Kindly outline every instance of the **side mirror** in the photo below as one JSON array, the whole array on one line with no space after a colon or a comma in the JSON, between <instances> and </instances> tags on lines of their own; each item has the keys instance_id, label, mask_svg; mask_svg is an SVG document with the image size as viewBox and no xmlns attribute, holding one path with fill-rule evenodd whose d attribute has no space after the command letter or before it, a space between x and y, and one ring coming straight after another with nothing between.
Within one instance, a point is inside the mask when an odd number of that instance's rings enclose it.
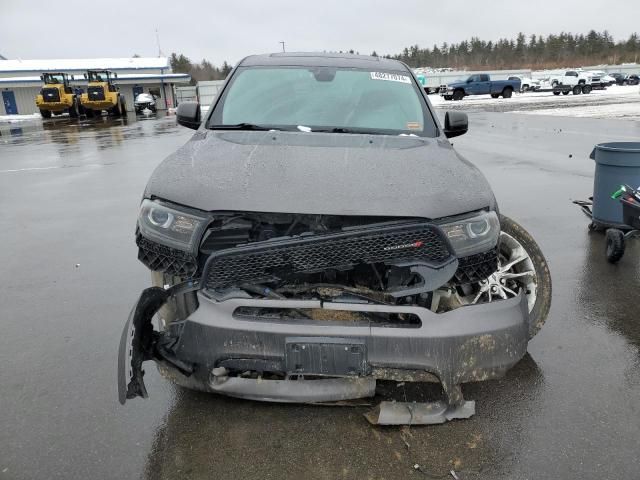
<instances>
[{"instance_id":1,"label":"side mirror","mask_svg":"<svg viewBox=\"0 0 640 480\"><path fill-rule=\"evenodd\" d=\"M471 77L467 79L466 83L472 83L473 81L473 80Z\"/></svg>"},{"instance_id":2,"label":"side mirror","mask_svg":"<svg viewBox=\"0 0 640 480\"><path fill-rule=\"evenodd\" d=\"M179 103L176 114L178 124L193 129L198 129L201 123L201 112L199 102L194 102L187 101Z\"/></svg>"},{"instance_id":3,"label":"side mirror","mask_svg":"<svg viewBox=\"0 0 640 480\"><path fill-rule=\"evenodd\" d=\"M467 133L468 129L468 118L466 113L455 111L448 111L445 115L444 133L447 138L451 138L459 136Z\"/></svg>"}]
</instances>

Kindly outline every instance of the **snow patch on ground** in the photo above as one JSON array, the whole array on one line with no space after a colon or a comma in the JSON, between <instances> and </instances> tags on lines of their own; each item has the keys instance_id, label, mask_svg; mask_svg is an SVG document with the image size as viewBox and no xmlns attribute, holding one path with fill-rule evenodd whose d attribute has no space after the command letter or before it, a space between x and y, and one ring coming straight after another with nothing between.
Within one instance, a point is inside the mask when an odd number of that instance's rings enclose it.
<instances>
[{"instance_id":1,"label":"snow patch on ground","mask_svg":"<svg viewBox=\"0 0 640 480\"><path fill-rule=\"evenodd\" d=\"M522 111L514 111L514 113L533 115L545 115L575 117L606 118L615 118L636 120L640 120L640 102L634 102L632 103L619 103L608 105L582 106L559 108L553 108Z\"/></svg>"},{"instance_id":2,"label":"snow patch on ground","mask_svg":"<svg viewBox=\"0 0 640 480\"><path fill-rule=\"evenodd\" d=\"M5 116L0 115L0 123L15 123L34 120L41 119L41 116L38 112L33 114L23 115L3 115Z\"/></svg>"},{"instance_id":3,"label":"snow patch on ground","mask_svg":"<svg viewBox=\"0 0 640 480\"><path fill-rule=\"evenodd\" d=\"M594 90L590 94L568 95L555 95L551 92L537 92L517 93L510 99L499 98L495 99L487 95L483 95L467 97L460 101L447 101L439 95L430 95L429 98L433 106L438 109L509 112L527 114L582 117L640 119L640 88L636 86L612 86L604 90Z\"/></svg>"}]
</instances>

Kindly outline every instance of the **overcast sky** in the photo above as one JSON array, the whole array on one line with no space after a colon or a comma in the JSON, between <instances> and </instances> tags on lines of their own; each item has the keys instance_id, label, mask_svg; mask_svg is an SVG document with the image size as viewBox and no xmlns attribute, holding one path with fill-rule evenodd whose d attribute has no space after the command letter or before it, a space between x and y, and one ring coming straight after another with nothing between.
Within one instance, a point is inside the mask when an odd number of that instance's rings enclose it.
<instances>
[{"instance_id":1,"label":"overcast sky","mask_svg":"<svg viewBox=\"0 0 640 480\"><path fill-rule=\"evenodd\" d=\"M406 46L416 44L423 46L460 41L475 35L487 40L514 36L520 31L545 35L562 31L580 32L609 30L616 40L626 38L634 31L640 32L640 0L597 1L593 0L520 1L510 0L450 0L446 2L426 0L383 1L379 0L323 0L319 1L289 0L203 0L185 1L109 0L105 1L77 0L50 1L0 0L0 53L8 58L38 59L46 58L128 57L136 53L142 56L158 56L155 29L159 31L162 52L167 55L174 51L182 53L197 61L206 58L216 65L226 60L233 64L247 54L277 51L281 48L279 42L284 40L288 51L356 50L366 55L375 50L381 54L400 52Z\"/></svg>"}]
</instances>

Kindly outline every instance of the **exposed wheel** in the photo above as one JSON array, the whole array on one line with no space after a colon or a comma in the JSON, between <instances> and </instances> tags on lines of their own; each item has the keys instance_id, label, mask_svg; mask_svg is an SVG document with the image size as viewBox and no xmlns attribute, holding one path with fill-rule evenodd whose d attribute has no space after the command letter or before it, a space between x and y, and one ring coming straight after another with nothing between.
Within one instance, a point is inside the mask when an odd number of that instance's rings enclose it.
<instances>
[{"instance_id":1,"label":"exposed wheel","mask_svg":"<svg viewBox=\"0 0 640 480\"><path fill-rule=\"evenodd\" d=\"M460 90L456 90L453 94L453 100L456 101L462 100L464 97L465 96L464 91Z\"/></svg>"},{"instance_id":2,"label":"exposed wheel","mask_svg":"<svg viewBox=\"0 0 640 480\"><path fill-rule=\"evenodd\" d=\"M526 296L530 320L529 327L529 339L533 338L544 325L551 306L552 285L550 272L545 258L536 242L524 228L508 217L500 215L501 231L498 248L498 270L485 280L480 282L478 291L474 299L470 303L490 302L494 299L507 299L522 294Z\"/></svg>"},{"instance_id":3,"label":"exposed wheel","mask_svg":"<svg viewBox=\"0 0 640 480\"><path fill-rule=\"evenodd\" d=\"M79 116L78 107L77 103L75 98L74 97L72 104L72 105L68 110L69 116L72 118L76 118Z\"/></svg>"},{"instance_id":4,"label":"exposed wheel","mask_svg":"<svg viewBox=\"0 0 640 480\"><path fill-rule=\"evenodd\" d=\"M122 112L121 109L121 105L120 96L118 96L117 99L116 104L109 111L109 112L112 116L116 117L120 116Z\"/></svg>"},{"instance_id":5,"label":"exposed wheel","mask_svg":"<svg viewBox=\"0 0 640 480\"><path fill-rule=\"evenodd\" d=\"M94 110L87 108L86 109L85 107L84 112L87 118L92 118L95 116L97 112L94 112Z\"/></svg>"},{"instance_id":6,"label":"exposed wheel","mask_svg":"<svg viewBox=\"0 0 640 480\"><path fill-rule=\"evenodd\" d=\"M560 95L561 92L559 91L554 91L553 94L557 96Z\"/></svg>"},{"instance_id":7,"label":"exposed wheel","mask_svg":"<svg viewBox=\"0 0 640 480\"><path fill-rule=\"evenodd\" d=\"M582 93L587 94L591 93L592 89L592 86L590 85L584 85L582 88Z\"/></svg>"},{"instance_id":8,"label":"exposed wheel","mask_svg":"<svg viewBox=\"0 0 640 480\"><path fill-rule=\"evenodd\" d=\"M555 79L552 83L552 87L555 87L559 85L559 82L556 80Z\"/></svg>"},{"instance_id":9,"label":"exposed wheel","mask_svg":"<svg viewBox=\"0 0 640 480\"><path fill-rule=\"evenodd\" d=\"M574 85L573 91L572 89L574 95L578 95L582 93L582 88L580 85L576 85L575 87Z\"/></svg>"},{"instance_id":10,"label":"exposed wheel","mask_svg":"<svg viewBox=\"0 0 640 480\"><path fill-rule=\"evenodd\" d=\"M625 250L625 240L624 233L617 229L608 229L606 232L606 252L607 260L611 263L616 263L623 257Z\"/></svg>"},{"instance_id":11,"label":"exposed wheel","mask_svg":"<svg viewBox=\"0 0 640 480\"><path fill-rule=\"evenodd\" d=\"M529 91L530 88L528 84L524 84L526 85L522 85L521 89L521 93L522 91L523 93Z\"/></svg>"},{"instance_id":12,"label":"exposed wheel","mask_svg":"<svg viewBox=\"0 0 640 480\"><path fill-rule=\"evenodd\" d=\"M507 87L503 90L502 95L502 97L505 98L511 98L512 96L513 90L511 87Z\"/></svg>"},{"instance_id":13,"label":"exposed wheel","mask_svg":"<svg viewBox=\"0 0 640 480\"><path fill-rule=\"evenodd\" d=\"M562 91L563 96L564 95L567 95L571 92L569 91Z\"/></svg>"},{"instance_id":14,"label":"exposed wheel","mask_svg":"<svg viewBox=\"0 0 640 480\"><path fill-rule=\"evenodd\" d=\"M499 98L500 95L498 94L491 94L491 98Z\"/></svg>"},{"instance_id":15,"label":"exposed wheel","mask_svg":"<svg viewBox=\"0 0 640 480\"><path fill-rule=\"evenodd\" d=\"M47 110L40 109L41 116L44 118L51 118L52 114L51 111Z\"/></svg>"}]
</instances>

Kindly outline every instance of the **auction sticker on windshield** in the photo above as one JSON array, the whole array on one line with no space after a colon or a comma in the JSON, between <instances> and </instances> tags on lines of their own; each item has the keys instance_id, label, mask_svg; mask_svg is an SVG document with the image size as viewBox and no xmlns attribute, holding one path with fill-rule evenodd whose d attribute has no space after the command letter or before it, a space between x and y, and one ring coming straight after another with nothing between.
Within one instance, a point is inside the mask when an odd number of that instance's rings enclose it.
<instances>
[{"instance_id":1,"label":"auction sticker on windshield","mask_svg":"<svg viewBox=\"0 0 640 480\"><path fill-rule=\"evenodd\" d=\"M409 76L391 73L381 72L370 72L372 80L381 80L398 82L410 84L411 80Z\"/></svg>"}]
</instances>

